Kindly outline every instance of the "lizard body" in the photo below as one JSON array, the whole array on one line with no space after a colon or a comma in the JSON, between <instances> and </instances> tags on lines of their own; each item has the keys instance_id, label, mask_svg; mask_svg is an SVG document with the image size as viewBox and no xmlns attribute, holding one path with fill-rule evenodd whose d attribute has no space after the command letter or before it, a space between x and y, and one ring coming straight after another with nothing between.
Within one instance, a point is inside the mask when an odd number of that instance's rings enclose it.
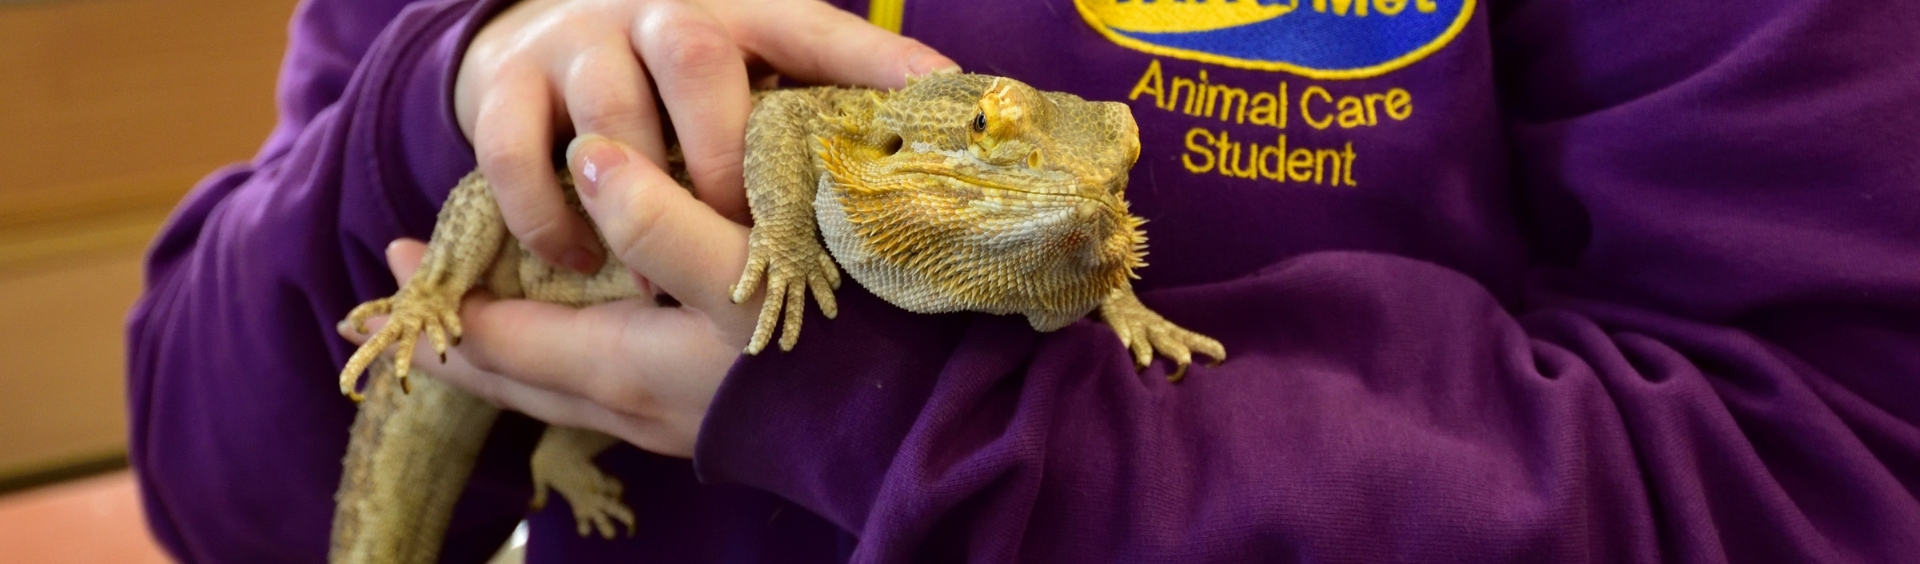
<instances>
[{"instance_id":1,"label":"lizard body","mask_svg":"<svg viewBox=\"0 0 1920 564\"><path fill-rule=\"evenodd\" d=\"M838 311L832 295L842 268L872 294L914 312L972 311L1023 315L1037 331L1056 330L1097 310L1143 367L1158 353L1173 361L1177 380L1196 352L1223 360L1221 344L1168 322L1135 299L1130 282L1144 255L1144 237L1123 196L1129 169L1138 155L1137 129L1126 106L1037 90L1009 78L944 73L914 80L893 92L827 87L758 93L747 131L745 173L752 217L747 267L731 290L733 302L744 302L764 287L767 297L745 353L758 354L778 330L783 351L796 344L809 292L829 319ZM364 303L347 316L356 329L375 314L391 317L349 360L341 375L342 392L354 398L361 371L373 368L368 397L354 428L338 500L331 559L337 562L419 562L433 559L480 444L498 410L475 397L412 374L410 354L381 358L389 348L410 352L423 332L440 354L459 337L458 301L468 290L580 306L646 295L628 270L612 258L594 275L582 275L541 261L508 235L489 187L477 173L460 182L444 204L421 267L394 296ZM583 536L592 528L611 538L617 522L633 527L633 513L619 501L620 483L593 468L591 457L617 441L595 432L552 427L533 455L538 507L550 488L568 497Z\"/></svg>"}]
</instances>

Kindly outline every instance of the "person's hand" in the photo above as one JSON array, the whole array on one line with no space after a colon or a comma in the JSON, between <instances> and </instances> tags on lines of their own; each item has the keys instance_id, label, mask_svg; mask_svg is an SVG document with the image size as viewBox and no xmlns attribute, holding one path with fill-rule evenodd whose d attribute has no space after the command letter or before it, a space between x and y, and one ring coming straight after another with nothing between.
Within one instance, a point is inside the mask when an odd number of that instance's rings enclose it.
<instances>
[{"instance_id":1,"label":"person's hand","mask_svg":"<svg viewBox=\"0 0 1920 564\"><path fill-rule=\"evenodd\" d=\"M578 139L568 153L583 200L619 259L658 289L682 302L679 307L662 306L649 299L623 300L579 309L528 300L501 300L476 291L462 303L463 340L449 351L444 364L425 342L416 349L414 367L504 408L517 410L550 423L604 432L652 452L690 458L702 420L721 380L751 336L759 303L731 304L727 290L745 265L747 230L692 197L635 150L596 135ZM386 250L397 280L407 280L418 266L426 247L418 241L400 240ZM363 343L367 336L344 328L341 335Z\"/></svg>"},{"instance_id":2,"label":"person's hand","mask_svg":"<svg viewBox=\"0 0 1920 564\"><path fill-rule=\"evenodd\" d=\"M572 134L599 134L635 148L656 168L664 166L666 147L661 109L674 124L697 195L723 216L744 223L747 219L741 172L745 126L750 106L749 79L772 71L801 81L891 88L901 86L909 72L920 76L955 64L922 44L868 25L864 20L815 0L528 0L512 7L481 27L457 72L454 101L459 124L475 148L480 170L494 186L510 232L545 260L586 273L599 268L601 250L588 226L564 204L550 158L556 139Z\"/></svg>"}]
</instances>

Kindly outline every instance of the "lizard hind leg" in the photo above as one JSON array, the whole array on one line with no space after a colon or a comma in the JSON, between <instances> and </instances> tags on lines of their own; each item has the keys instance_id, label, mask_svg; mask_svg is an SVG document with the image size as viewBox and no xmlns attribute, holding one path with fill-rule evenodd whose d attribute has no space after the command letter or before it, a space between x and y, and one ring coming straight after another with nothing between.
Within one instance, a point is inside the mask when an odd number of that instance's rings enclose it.
<instances>
[{"instance_id":1,"label":"lizard hind leg","mask_svg":"<svg viewBox=\"0 0 1920 564\"><path fill-rule=\"evenodd\" d=\"M416 280L410 282L393 297L369 301L353 309L344 320L356 331L366 335L366 324L373 316L388 315L387 322L355 351L343 369L340 378L341 392L356 401L363 399L357 390L360 374L373 362L374 358L392 348L394 352L395 376L405 391L411 391L408 381L412 360L412 353L422 332L426 333L434 349L444 361L448 346L460 338L462 330L457 314L460 294L441 288L437 285Z\"/></svg>"},{"instance_id":2,"label":"lizard hind leg","mask_svg":"<svg viewBox=\"0 0 1920 564\"><path fill-rule=\"evenodd\" d=\"M341 372L340 383L343 394L357 401L363 399L356 389L360 374L379 356L394 346L395 376L406 391L415 344L423 331L444 361L448 345L458 343L463 330L457 315L460 299L493 268L506 234L504 221L486 181L476 171L455 187L442 207L426 251L417 269L392 297L369 301L351 310L343 322L361 334L366 334L366 324L373 316L388 315L387 323L357 349Z\"/></svg>"},{"instance_id":3,"label":"lizard hind leg","mask_svg":"<svg viewBox=\"0 0 1920 564\"><path fill-rule=\"evenodd\" d=\"M612 539L616 536L614 521L624 524L628 536L635 534L635 517L633 511L621 501L624 486L619 480L600 471L592 461L596 455L617 443L618 439L598 432L550 425L542 436L532 455L531 468L535 491L531 506L536 510L543 508L548 500L549 490L556 491L566 498L575 518L578 534L584 538L596 529L603 538Z\"/></svg>"},{"instance_id":4,"label":"lizard hind leg","mask_svg":"<svg viewBox=\"0 0 1920 564\"><path fill-rule=\"evenodd\" d=\"M1183 378L1195 352L1211 357L1215 365L1225 360L1225 347L1216 340L1181 327L1167 320L1140 302L1129 285L1116 289L1098 308L1100 316L1115 332L1124 345L1130 350L1138 367L1143 369L1150 364L1156 353L1169 359L1174 365L1174 370L1167 375L1170 382L1178 382Z\"/></svg>"}]
</instances>

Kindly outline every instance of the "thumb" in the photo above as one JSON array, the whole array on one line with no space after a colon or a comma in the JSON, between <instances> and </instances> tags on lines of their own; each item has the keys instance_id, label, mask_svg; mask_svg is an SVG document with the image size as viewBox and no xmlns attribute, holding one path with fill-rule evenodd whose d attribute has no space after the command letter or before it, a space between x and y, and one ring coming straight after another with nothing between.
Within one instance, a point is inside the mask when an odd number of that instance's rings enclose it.
<instances>
[{"instance_id":1,"label":"thumb","mask_svg":"<svg viewBox=\"0 0 1920 564\"><path fill-rule=\"evenodd\" d=\"M644 156L624 144L596 135L578 136L568 147L567 160L575 175L577 189L586 210L600 228L610 252L629 267L683 303L710 314L742 307L730 303L728 287L742 273L746 260L748 228L728 220L697 199Z\"/></svg>"},{"instance_id":2,"label":"thumb","mask_svg":"<svg viewBox=\"0 0 1920 564\"><path fill-rule=\"evenodd\" d=\"M906 76L923 76L934 72L957 71L959 67L955 62L924 44L870 24L866 20L822 2L807 0L730 5L731 9L741 10L736 21L741 23L734 32L743 49L761 58L783 75L805 82L825 84L846 84L880 88L898 88L904 86Z\"/></svg>"}]
</instances>

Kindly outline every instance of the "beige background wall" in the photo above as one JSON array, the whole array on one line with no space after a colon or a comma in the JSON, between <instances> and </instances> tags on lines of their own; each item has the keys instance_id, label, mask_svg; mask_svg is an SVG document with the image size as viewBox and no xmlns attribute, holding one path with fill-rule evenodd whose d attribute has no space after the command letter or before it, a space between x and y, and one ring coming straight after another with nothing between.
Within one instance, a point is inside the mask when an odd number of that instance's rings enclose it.
<instances>
[{"instance_id":1,"label":"beige background wall","mask_svg":"<svg viewBox=\"0 0 1920 564\"><path fill-rule=\"evenodd\" d=\"M121 321L138 292L140 252L171 206L200 177L223 164L248 159L273 124L273 82L294 3L290 0L46 0L26 3L0 3L0 479L116 456L125 450Z\"/></svg>"}]
</instances>

